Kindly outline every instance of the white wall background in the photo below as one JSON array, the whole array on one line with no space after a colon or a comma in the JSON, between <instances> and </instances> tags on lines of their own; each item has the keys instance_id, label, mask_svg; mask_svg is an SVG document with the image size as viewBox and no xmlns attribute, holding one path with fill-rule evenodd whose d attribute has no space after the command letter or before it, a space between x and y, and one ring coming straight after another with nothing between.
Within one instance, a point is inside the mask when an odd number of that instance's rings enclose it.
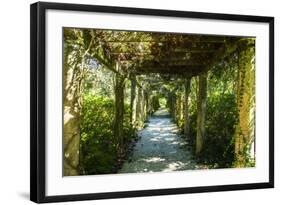
<instances>
[{"instance_id":1,"label":"white wall background","mask_svg":"<svg viewBox=\"0 0 281 205\"><path fill-rule=\"evenodd\" d=\"M9 0L1 2L0 11L0 94L0 165L0 204L32 204L29 200L29 4L35 1ZM281 105L281 97L279 91L281 84L281 73L279 69L281 61L279 57L281 47L280 43L281 29L281 16L280 7L277 0L234 0L230 1L220 0L175 0L171 1L157 0L120 0L116 1L112 0L86 0L82 1L74 0L59 0L62 2L77 3L139 7L193 11L226 13L256 15L266 15L275 17L275 83L275 105ZM226 204L230 205L235 204L265 204L271 202L271 204L276 204L280 201L281 187L281 165L280 161L281 151L277 148L281 145L280 134L280 107L275 106L275 142L276 188L272 189L211 193L179 195L155 197L150 197L119 199L77 202L70 202L66 204L120 204L124 205L129 204L212 204Z\"/></svg>"}]
</instances>

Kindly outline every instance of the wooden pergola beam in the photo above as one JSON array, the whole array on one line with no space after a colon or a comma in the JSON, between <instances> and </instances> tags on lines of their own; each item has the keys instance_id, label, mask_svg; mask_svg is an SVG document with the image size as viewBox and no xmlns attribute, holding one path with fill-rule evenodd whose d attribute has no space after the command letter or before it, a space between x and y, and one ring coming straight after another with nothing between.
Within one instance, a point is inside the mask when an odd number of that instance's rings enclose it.
<instances>
[{"instance_id":1,"label":"wooden pergola beam","mask_svg":"<svg viewBox=\"0 0 281 205\"><path fill-rule=\"evenodd\" d=\"M230 38L229 37L221 36L206 36L202 35L182 34L171 34L170 36L164 33L159 33L157 37L155 33L154 34L153 36L149 36L147 39L139 37L128 37L125 39L123 39L119 37L108 39L102 41L100 42L107 43L141 43L139 42L146 43L164 43L176 40L178 39L182 42L186 41L193 42L199 42L218 43L224 43L226 38Z\"/></svg>"},{"instance_id":2,"label":"wooden pergola beam","mask_svg":"<svg viewBox=\"0 0 281 205\"><path fill-rule=\"evenodd\" d=\"M120 60L119 62L124 65L129 64L127 65L132 64L138 60L144 63L140 63L141 68L142 67L146 66L151 67L149 66L154 66L165 65L163 66L170 65L197 65L195 66L202 65L207 65L210 60L206 59L207 60L195 60L185 59L177 58L179 59L173 58L175 59L165 59L157 61L155 60L136 59L134 60Z\"/></svg>"},{"instance_id":3,"label":"wooden pergola beam","mask_svg":"<svg viewBox=\"0 0 281 205\"><path fill-rule=\"evenodd\" d=\"M111 42L111 44L122 43L126 42L129 50L125 52L117 52L109 46L95 52L97 55L94 56L99 62L103 64L115 73L120 73L116 71L112 65L115 62L119 62L122 68L121 75L131 72L136 72L137 75L152 73L169 74L189 74L192 76L200 74L210 69L223 58L226 56L230 49L229 48L232 44L229 42L237 42L237 38L210 36L204 36L202 35L198 36L188 35L188 36L173 34L174 36L162 34L151 34L151 38L146 40L141 38L139 41L133 41L130 39L111 41L112 40L104 41L105 44ZM136 52L139 50L134 48L141 44L145 44L150 42L162 44L158 47L151 47L152 50L148 50L146 46L143 52ZM117 46L118 50L119 48L123 49L123 46Z\"/></svg>"},{"instance_id":4,"label":"wooden pergola beam","mask_svg":"<svg viewBox=\"0 0 281 205\"><path fill-rule=\"evenodd\" d=\"M199 52L195 53L169 53L162 55L161 54L157 55L142 55L134 56L134 54L118 55L115 56L114 59L118 59L119 61L123 62L127 61L128 62L132 61L135 62L139 61L143 63L144 62L152 62L150 63L158 62L156 63L163 61L161 62L174 61L183 61L183 60L191 62L192 61L199 62L203 62L207 60L211 60L216 54L215 52Z\"/></svg>"},{"instance_id":5,"label":"wooden pergola beam","mask_svg":"<svg viewBox=\"0 0 281 205\"><path fill-rule=\"evenodd\" d=\"M172 50L168 52L165 53L169 54L178 54L195 53L214 53L218 51L218 49L198 49L194 48L196 49L182 49ZM146 51L144 52L133 52L135 53L129 52L112 52L109 54L113 56L120 55L128 55L139 56L143 56L152 55L153 56L158 54L154 51Z\"/></svg>"},{"instance_id":6,"label":"wooden pergola beam","mask_svg":"<svg viewBox=\"0 0 281 205\"><path fill-rule=\"evenodd\" d=\"M149 67L136 68L135 71L137 75L144 74L154 73L165 74L190 74L190 76L193 76L203 72L205 70L205 66L175 66L171 67L157 67L147 68Z\"/></svg>"},{"instance_id":7,"label":"wooden pergola beam","mask_svg":"<svg viewBox=\"0 0 281 205\"><path fill-rule=\"evenodd\" d=\"M240 39L236 39L234 40L228 41L224 46L220 47L216 54L211 60L208 64L208 67L205 68L208 70L212 68L212 67L218 63L223 59L228 56L228 55L232 53L237 49L238 45L237 43L238 43Z\"/></svg>"},{"instance_id":8,"label":"wooden pergola beam","mask_svg":"<svg viewBox=\"0 0 281 205\"><path fill-rule=\"evenodd\" d=\"M225 43L225 39L224 39L220 41L206 41L202 40L198 41L193 41L189 40L183 41L185 40L176 39L178 40L170 41L138 41L132 42L134 41L114 41L110 42L106 41L102 42L102 44L107 44L114 47L119 47L123 45L128 46L152 46L150 45L156 46L163 47L167 45L175 45L183 47L194 47L198 46L199 48L203 46L214 47L218 46Z\"/></svg>"},{"instance_id":9,"label":"wooden pergola beam","mask_svg":"<svg viewBox=\"0 0 281 205\"><path fill-rule=\"evenodd\" d=\"M193 42L183 42L179 41L179 42L164 43L160 45L156 43L154 44L145 44L142 42L137 43L139 44L131 44L119 43L110 45L110 42L108 46L109 47L110 53L114 53L118 54L123 53L140 53L157 54L161 53L182 52L201 52L206 51L204 52L212 51L214 52L225 43L207 43L197 42L199 43Z\"/></svg>"}]
</instances>

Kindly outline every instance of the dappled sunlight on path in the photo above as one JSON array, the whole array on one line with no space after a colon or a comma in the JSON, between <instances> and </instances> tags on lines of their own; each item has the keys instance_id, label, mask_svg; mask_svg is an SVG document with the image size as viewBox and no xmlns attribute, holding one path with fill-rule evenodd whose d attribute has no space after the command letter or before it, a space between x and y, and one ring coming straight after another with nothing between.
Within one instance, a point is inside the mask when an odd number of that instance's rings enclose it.
<instances>
[{"instance_id":1,"label":"dappled sunlight on path","mask_svg":"<svg viewBox=\"0 0 281 205\"><path fill-rule=\"evenodd\" d=\"M196 164L192 157L190 149L190 145L178 134L179 131L176 125L172 121L167 110L162 108L155 112L153 116L149 118L149 121L146 127L137 134L141 137L140 138L135 147L133 151L132 155L124 164L122 168L119 172L120 173L153 172L163 172L181 170L187 170L196 169Z\"/></svg>"}]
</instances>

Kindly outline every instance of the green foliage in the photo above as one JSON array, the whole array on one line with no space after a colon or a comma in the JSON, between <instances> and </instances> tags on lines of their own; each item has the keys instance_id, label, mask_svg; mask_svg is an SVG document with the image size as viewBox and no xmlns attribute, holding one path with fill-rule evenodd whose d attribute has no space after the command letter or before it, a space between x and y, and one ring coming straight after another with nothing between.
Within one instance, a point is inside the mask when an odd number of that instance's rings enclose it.
<instances>
[{"instance_id":1,"label":"green foliage","mask_svg":"<svg viewBox=\"0 0 281 205\"><path fill-rule=\"evenodd\" d=\"M250 153L251 147L248 143L245 147L244 151L245 161L244 167L255 167L256 163L255 158L252 157Z\"/></svg>"},{"instance_id":2,"label":"green foliage","mask_svg":"<svg viewBox=\"0 0 281 205\"><path fill-rule=\"evenodd\" d=\"M180 119L178 119L177 122L176 122L179 128L181 133L185 132L184 131L184 118Z\"/></svg>"},{"instance_id":3,"label":"green foliage","mask_svg":"<svg viewBox=\"0 0 281 205\"><path fill-rule=\"evenodd\" d=\"M234 161L234 143L235 125L237 124L238 116L238 112L236 106L236 98L234 94L226 94L221 96L216 96L214 95L209 97L207 103L206 126L206 135L204 139L204 146L202 151L199 156L199 161L212 167L231 167ZM195 136L197 131L197 112L194 105L192 106L192 110L190 118L191 122L190 127L190 132L191 136ZM195 137L191 139L191 144L195 144Z\"/></svg>"},{"instance_id":4,"label":"green foliage","mask_svg":"<svg viewBox=\"0 0 281 205\"><path fill-rule=\"evenodd\" d=\"M81 143L80 168L82 174L102 174L113 173L117 171L117 150L113 133L114 109L114 100L98 96L86 95L83 100L82 112L81 121ZM130 118L129 105L125 105L124 128L125 143L128 143L134 136L134 130L132 130L130 123Z\"/></svg>"},{"instance_id":5,"label":"green foliage","mask_svg":"<svg viewBox=\"0 0 281 205\"><path fill-rule=\"evenodd\" d=\"M80 162L80 169L82 174L100 174L115 173L118 169L118 160L116 142L114 138L113 130L114 114L114 100L100 96L96 96L89 94L84 96L82 109L81 122L81 141L80 145L81 149ZM125 149L131 141L135 138L135 130L131 127L130 120L130 105L125 104L124 120L123 124L124 128L124 136L126 136L124 140Z\"/></svg>"},{"instance_id":6,"label":"green foliage","mask_svg":"<svg viewBox=\"0 0 281 205\"><path fill-rule=\"evenodd\" d=\"M234 84L236 80L235 70L233 66L226 70L221 68L220 66L228 66L226 65L222 65L215 67L209 75L208 80L208 95L206 107L206 135L203 139L204 143L202 151L199 156L199 162L206 164L210 167L231 167L234 161L234 143L235 127L238 121L237 97L235 93L235 88ZM190 136L191 144L195 145L197 129L197 97L198 83L196 78L191 81L191 97L192 99L190 107Z\"/></svg>"},{"instance_id":7,"label":"green foliage","mask_svg":"<svg viewBox=\"0 0 281 205\"><path fill-rule=\"evenodd\" d=\"M152 111L153 112L157 111L160 107L159 97L157 96L153 96L151 101Z\"/></svg>"},{"instance_id":8,"label":"green foliage","mask_svg":"<svg viewBox=\"0 0 281 205\"><path fill-rule=\"evenodd\" d=\"M160 107L164 107L163 108L167 106L167 102L166 98L162 97L159 98L159 103Z\"/></svg>"},{"instance_id":9,"label":"green foliage","mask_svg":"<svg viewBox=\"0 0 281 205\"><path fill-rule=\"evenodd\" d=\"M235 126L237 122L238 116L238 112L236 106L236 100L235 95L231 94L227 94L220 96L213 96L209 97L207 104L206 132L205 146L201 154L201 158L205 162L214 166L223 167L231 167L234 160L234 142Z\"/></svg>"},{"instance_id":10,"label":"green foliage","mask_svg":"<svg viewBox=\"0 0 281 205\"><path fill-rule=\"evenodd\" d=\"M101 97L97 97L90 95L84 97L82 110L81 123L81 157L80 164L81 170L83 174L88 174L109 173L113 171L112 166L116 158L116 148L114 144L112 129L112 125L114 117L114 101L110 99L105 99Z\"/></svg>"},{"instance_id":11,"label":"green foliage","mask_svg":"<svg viewBox=\"0 0 281 205\"><path fill-rule=\"evenodd\" d=\"M136 138L136 129L133 127L132 127L130 118L131 114L131 109L129 104L125 104L124 109L124 118L123 125L124 137L125 150L129 144L130 144L132 140Z\"/></svg>"}]
</instances>

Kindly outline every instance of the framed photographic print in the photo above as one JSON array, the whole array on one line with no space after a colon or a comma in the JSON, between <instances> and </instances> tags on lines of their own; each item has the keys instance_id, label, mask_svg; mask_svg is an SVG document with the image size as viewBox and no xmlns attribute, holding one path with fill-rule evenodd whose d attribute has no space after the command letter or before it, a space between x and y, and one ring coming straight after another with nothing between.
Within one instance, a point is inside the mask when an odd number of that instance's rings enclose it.
<instances>
[{"instance_id":1,"label":"framed photographic print","mask_svg":"<svg viewBox=\"0 0 281 205\"><path fill-rule=\"evenodd\" d=\"M128 197L265 188L274 188L274 17L220 14L195 12L71 4L40 2L31 5L31 169L30 186L31 200L38 203Z\"/></svg>"}]
</instances>

